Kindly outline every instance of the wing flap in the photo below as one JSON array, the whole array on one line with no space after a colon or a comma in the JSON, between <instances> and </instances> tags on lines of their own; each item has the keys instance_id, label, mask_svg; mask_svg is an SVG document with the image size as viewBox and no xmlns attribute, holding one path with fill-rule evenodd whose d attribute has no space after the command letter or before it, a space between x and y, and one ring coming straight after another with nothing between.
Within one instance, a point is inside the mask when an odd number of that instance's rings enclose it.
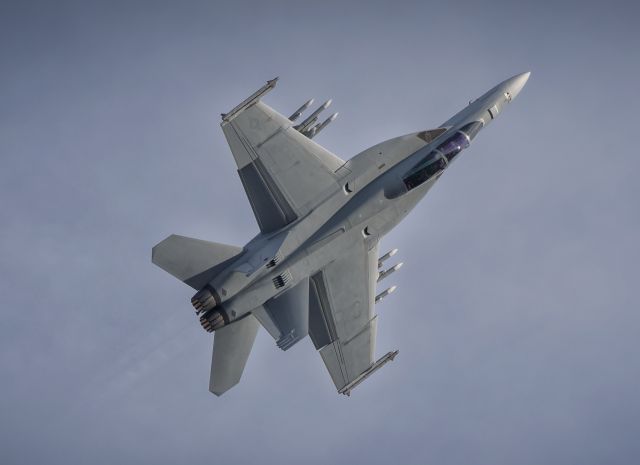
<instances>
[{"instance_id":1,"label":"wing flap","mask_svg":"<svg viewBox=\"0 0 640 465\"><path fill-rule=\"evenodd\" d=\"M328 344L319 350L322 359L336 387L339 389L348 384L349 380L348 374L346 373L344 361L341 357L340 345L339 341L335 341Z\"/></svg>"},{"instance_id":2,"label":"wing flap","mask_svg":"<svg viewBox=\"0 0 640 465\"><path fill-rule=\"evenodd\" d=\"M240 178L261 231L266 232L275 231L294 221L297 217L293 209L271 177L261 161L258 159L238 170Z\"/></svg>"}]
</instances>

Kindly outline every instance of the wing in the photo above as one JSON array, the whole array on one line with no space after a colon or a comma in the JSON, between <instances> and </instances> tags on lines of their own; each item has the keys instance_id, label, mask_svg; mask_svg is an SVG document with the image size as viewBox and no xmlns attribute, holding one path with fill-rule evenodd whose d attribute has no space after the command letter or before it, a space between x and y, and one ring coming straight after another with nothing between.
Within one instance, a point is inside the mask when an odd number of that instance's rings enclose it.
<instances>
[{"instance_id":1,"label":"wing","mask_svg":"<svg viewBox=\"0 0 640 465\"><path fill-rule=\"evenodd\" d=\"M262 233L275 231L305 215L332 192L339 188L335 171L344 164L342 160L311 140L296 129L290 120L260 101L262 95L275 86L274 79L223 117L221 126L235 159L240 177Z\"/></svg>"},{"instance_id":2,"label":"wing","mask_svg":"<svg viewBox=\"0 0 640 465\"><path fill-rule=\"evenodd\" d=\"M376 315L374 314L376 281L378 277L378 268L377 245L367 251L364 241L351 249L341 258L333 262L310 279L309 333L316 348L319 352L339 392L348 395L353 388L389 360L393 359L397 352L390 352L376 362L374 358L376 333Z\"/></svg>"}]
</instances>

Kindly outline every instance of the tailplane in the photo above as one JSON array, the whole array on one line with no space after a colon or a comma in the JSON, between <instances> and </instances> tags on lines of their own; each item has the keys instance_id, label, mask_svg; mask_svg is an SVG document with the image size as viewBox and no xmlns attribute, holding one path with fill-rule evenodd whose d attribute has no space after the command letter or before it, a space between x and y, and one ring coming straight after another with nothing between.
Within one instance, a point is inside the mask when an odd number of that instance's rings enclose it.
<instances>
[{"instance_id":1,"label":"tailplane","mask_svg":"<svg viewBox=\"0 0 640 465\"><path fill-rule=\"evenodd\" d=\"M171 235L152 248L152 262L156 265L195 289L199 290L209 282L236 258L241 254L243 249L239 247L176 235Z\"/></svg>"}]
</instances>

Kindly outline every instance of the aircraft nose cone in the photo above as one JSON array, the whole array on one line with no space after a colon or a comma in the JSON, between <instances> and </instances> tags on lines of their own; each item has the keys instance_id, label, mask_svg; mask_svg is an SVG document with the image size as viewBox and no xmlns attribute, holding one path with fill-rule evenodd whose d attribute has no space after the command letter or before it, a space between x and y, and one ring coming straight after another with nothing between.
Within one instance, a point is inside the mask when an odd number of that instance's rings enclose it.
<instances>
[{"instance_id":1,"label":"aircraft nose cone","mask_svg":"<svg viewBox=\"0 0 640 465\"><path fill-rule=\"evenodd\" d=\"M508 91L511 95L514 100L520 92L527 82L531 73L530 72L526 72L515 76L506 81L507 87L506 85Z\"/></svg>"}]
</instances>

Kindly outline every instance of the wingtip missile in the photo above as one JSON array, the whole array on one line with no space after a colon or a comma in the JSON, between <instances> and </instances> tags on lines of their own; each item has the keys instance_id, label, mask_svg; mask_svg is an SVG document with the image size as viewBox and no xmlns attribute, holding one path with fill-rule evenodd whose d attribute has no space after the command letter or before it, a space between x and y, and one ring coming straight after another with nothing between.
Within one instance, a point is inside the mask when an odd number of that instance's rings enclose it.
<instances>
[{"instance_id":1,"label":"wingtip missile","mask_svg":"<svg viewBox=\"0 0 640 465\"><path fill-rule=\"evenodd\" d=\"M257 101L264 95L275 87L277 82L279 78L277 77L272 79L267 81L268 82L230 111L226 113L221 113L221 115L223 122L222 124L231 120L233 116L239 113Z\"/></svg>"},{"instance_id":2,"label":"wingtip missile","mask_svg":"<svg viewBox=\"0 0 640 465\"><path fill-rule=\"evenodd\" d=\"M339 393L348 396L350 396L351 391L388 362L393 361L400 351L396 350L387 353L373 364L350 383L338 390Z\"/></svg>"}]
</instances>

